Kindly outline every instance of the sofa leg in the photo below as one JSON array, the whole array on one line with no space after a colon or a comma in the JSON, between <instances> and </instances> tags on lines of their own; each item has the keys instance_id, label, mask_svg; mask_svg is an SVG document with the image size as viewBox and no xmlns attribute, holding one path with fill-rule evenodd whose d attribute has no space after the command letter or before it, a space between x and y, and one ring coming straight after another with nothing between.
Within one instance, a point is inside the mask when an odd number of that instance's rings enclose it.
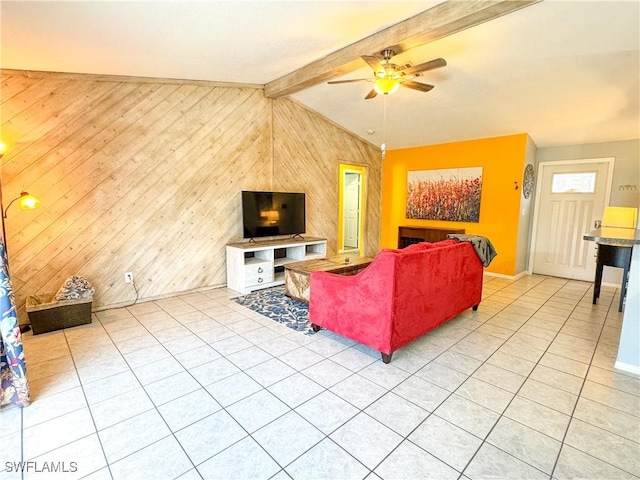
<instances>
[{"instance_id":1,"label":"sofa leg","mask_svg":"<svg viewBox=\"0 0 640 480\"><path fill-rule=\"evenodd\" d=\"M321 327L318 325L312 323L311 326L312 330L315 332L317 332L321 330Z\"/></svg>"},{"instance_id":2,"label":"sofa leg","mask_svg":"<svg viewBox=\"0 0 640 480\"><path fill-rule=\"evenodd\" d=\"M477 311L479 306L479 304L477 304L473 306L472 309L473 311Z\"/></svg>"},{"instance_id":3,"label":"sofa leg","mask_svg":"<svg viewBox=\"0 0 640 480\"><path fill-rule=\"evenodd\" d=\"M393 354L389 354L381 353L381 356L383 363L387 364L390 363L392 355Z\"/></svg>"}]
</instances>

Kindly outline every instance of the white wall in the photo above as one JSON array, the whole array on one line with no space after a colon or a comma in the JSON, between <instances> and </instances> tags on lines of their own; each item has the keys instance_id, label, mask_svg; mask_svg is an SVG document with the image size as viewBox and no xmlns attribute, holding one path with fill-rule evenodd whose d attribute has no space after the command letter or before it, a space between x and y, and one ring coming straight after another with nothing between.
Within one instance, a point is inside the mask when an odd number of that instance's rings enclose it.
<instances>
[{"instance_id":1,"label":"white wall","mask_svg":"<svg viewBox=\"0 0 640 480\"><path fill-rule=\"evenodd\" d=\"M640 207L640 139L623 141L541 148L537 149L536 159L537 163L542 162L594 158L615 157L613 180L611 194L608 204L610 206L633 207ZM603 283L620 286L622 277L622 270L614 267L604 267Z\"/></svg>"},{"instance_id":2,"label":"white wall","mask_svg":"<svg viewBox=\"0 0 640 480\"><path fill-rule=\"evenodd\" d=\"M615 163L611 196L609 206L636 207L640 204L640 139L622 141L557 147L537 148L537 162L550 161L570 160L592 158L615 157Z\"/></svg>"},{"instance_id":3,"label":"white wall","mask_svg":"<svg viewBox=\"0 0 640 480\"><path fill-rule=\"evenodd\" d=\"M535 200L535 187L529 198L525 199L521 192L518 228L518 234L515 270L516 274L527 271L529 260L529 256L531 245L531 236L533 217L532 213ZM531 137L528 136L522 174L524 175L524 170L528 164L534 165L534 171L537 171L536 153L537 148ZM521 190L524 186L525 185L521 185Z\"/></svg>"}]
</instances>

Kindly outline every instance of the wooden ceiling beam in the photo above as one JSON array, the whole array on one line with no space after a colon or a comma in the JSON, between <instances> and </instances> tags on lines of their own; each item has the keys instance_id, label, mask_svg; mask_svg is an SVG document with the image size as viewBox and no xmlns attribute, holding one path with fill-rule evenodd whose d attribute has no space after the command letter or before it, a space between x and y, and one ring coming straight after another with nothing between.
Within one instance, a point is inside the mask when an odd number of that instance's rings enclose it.
<instances>
[{"instance_id":1,"label":"wooden ceiling beam","mask_svg":"<svg viewBox=\"0 0 640 480\"><path fill-rule=\"evenodd\" d=\"M332 53L282 77L265 84L264 93L267 98L279 98L305 89L351 72L363 67L362 55L373 55L389 47L395 47L396 54L412 48L432 42L436 40L539 2L542 0L449 0L408 19L378 32Z\"/></svg>"}]
</instances>

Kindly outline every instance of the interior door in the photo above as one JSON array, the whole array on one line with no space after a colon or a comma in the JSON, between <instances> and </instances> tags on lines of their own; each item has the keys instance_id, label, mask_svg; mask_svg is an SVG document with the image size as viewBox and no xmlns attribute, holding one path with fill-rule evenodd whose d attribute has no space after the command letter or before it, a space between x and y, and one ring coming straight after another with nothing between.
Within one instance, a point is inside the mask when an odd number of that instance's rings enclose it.
<instances>
[{"instance_id":1,"label":"interior door","mask_svg":"<svg viewBox=\"0 0 640 480\"><path fill-rule=\"evenodd\" d=\"M359 223L360 219L359 215L360 207L359 203L360 199L360 174L353 172L345 172L344 208L344 248L357 249L359 246Z\"/></svg>"},{"instance_id":2,"label":"interior door","mask_svg":"<svg viewBox=\"0 0 640 480\"><path fill-rule=\"evenodd\" d=\"M595 220L601 219L610 193L613 159L593 159L589 160L566 162L547 162L539 164L539 186L537 198L533 260L533 273L593 282L595 274L595 242L583 240L583 234L593 229Z\"/></svg>"}]
</instances>

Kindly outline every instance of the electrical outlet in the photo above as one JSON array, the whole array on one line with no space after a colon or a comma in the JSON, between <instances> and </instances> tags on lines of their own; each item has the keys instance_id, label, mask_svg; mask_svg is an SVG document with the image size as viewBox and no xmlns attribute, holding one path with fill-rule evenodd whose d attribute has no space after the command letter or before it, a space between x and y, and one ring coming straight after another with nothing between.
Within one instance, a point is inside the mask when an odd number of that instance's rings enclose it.
<instances>
[{"instance_id":1,"label":"electrical outlet","mask_svg":"<svg viewBox=\"0 0 640 480\"><path fill-rule=\"evenodd\" d=\"M133 281L133 276L132 272L126 272L125 275L125 283L132 283Z\"/></svg>"}]
</instances>

